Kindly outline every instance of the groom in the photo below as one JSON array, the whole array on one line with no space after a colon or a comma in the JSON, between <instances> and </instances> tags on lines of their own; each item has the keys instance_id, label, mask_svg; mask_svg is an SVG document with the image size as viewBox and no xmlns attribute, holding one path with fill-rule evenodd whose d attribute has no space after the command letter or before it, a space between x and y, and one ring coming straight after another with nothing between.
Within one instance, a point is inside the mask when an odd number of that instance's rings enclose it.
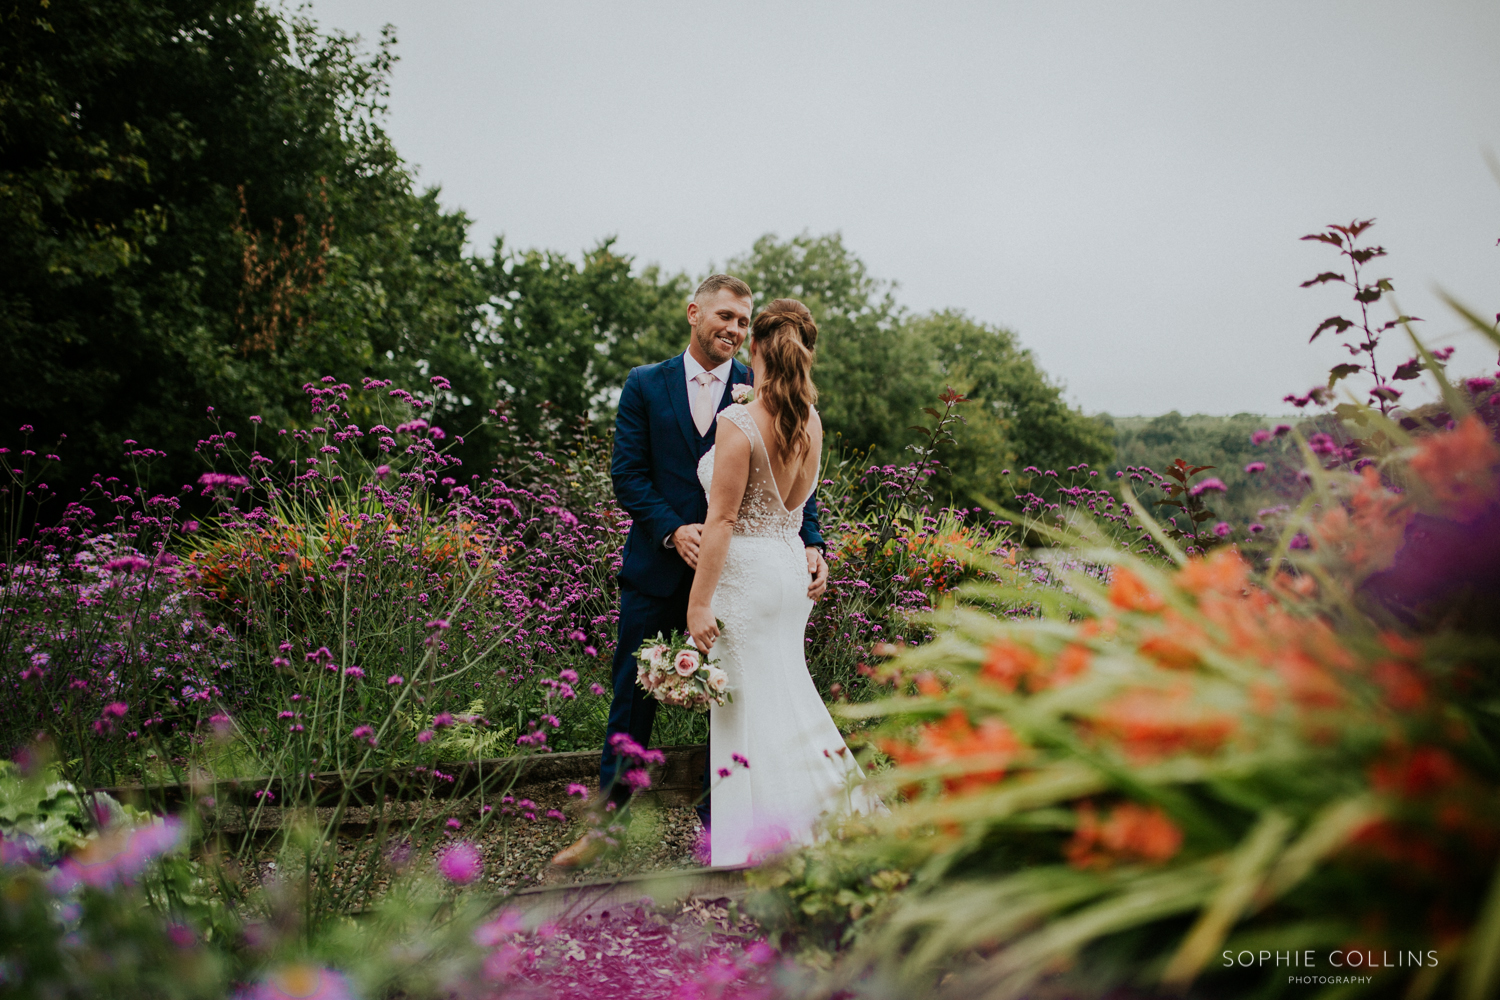
<instances>
[{"instance_id":1,"label":"groom","mask_svg":"<svg viewBox=\"0 0 1500 1000\"><path fill-rule=\"evenodd\" d=\"M697 477L697 462L714 445L717 413L731 402L730 386L752 382L751 370L733 358L751 329L752 289L735 277L718 273L701 283L686 309L692 337L684 354L631 371L619 401L611 469L616 499L633 520L624 549L620 575L620 609L613 665L613 695L601 764L600 789L617 808L629 801L631 788L617 778L623 763L607 742L617 733L625 733L643 747L648 747L658 704L636 684L635 651L652 635L686 631L686 613L708 503ZM801 532L810 576L809 597L820 597L828 581L814 496L807 499ZM563 868L585 865L597 854L596 840L585 837L553 858ZM707 795L697 811L706 828L709 821Z\"/></svg>"}]
</instances>

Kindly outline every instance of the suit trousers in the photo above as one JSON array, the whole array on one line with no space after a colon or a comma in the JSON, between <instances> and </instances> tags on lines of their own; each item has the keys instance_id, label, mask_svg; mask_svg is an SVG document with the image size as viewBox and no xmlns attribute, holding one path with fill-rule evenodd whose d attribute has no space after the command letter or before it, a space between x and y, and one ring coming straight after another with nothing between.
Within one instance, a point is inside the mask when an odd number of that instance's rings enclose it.
<instances>
[{"instance_id":1,"label":"suit trousers","mask_svg":"<svg viewBox=\"0 0 1500 1000\"><path fill-rule=\"evenodd\" d=\"M631 790L620 778L622 761L607 742L615 733L626 733L642 747L649 747L653 725L660 704L638 685L635 653L647 638L660 634L686 633L686 614L693 578L689 572L674 592L664 597L647 595L622 582L620 586L620 609L617 631L617 643L612 666L613 696L606 729L606 740L601 759L600 787L618 807L629 801ZM706 794L697 808L700 819L707 825L709 820L708 799ZM708 789L708 772L705 768L704 789Z\"/></svg>"}]
</instances>

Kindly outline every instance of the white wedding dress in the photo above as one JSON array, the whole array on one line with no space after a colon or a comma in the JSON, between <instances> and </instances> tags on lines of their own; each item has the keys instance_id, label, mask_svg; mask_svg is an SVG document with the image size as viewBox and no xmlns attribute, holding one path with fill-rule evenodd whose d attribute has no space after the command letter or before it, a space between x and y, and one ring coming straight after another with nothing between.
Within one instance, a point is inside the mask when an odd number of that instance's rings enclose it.
<instances>
[{"instance_id":1,"label":"white wedding dress","mask_svg":"<svg viewBox=\"0 0 1500 1000\"><path fill-rule=\"evenodd\" d=\"M805 630L813 602L807 597L809 578L801 531L805 496L789 507L782 502L772 471L769 454L753 415L742 405L732 404L718 413L720 436L728 422L745 434L751 444L750 474L712 605L724 628L710 654L727 673L734 701L711 710L710 758L713 771L711 857L713 866L742 865L786 845L812 843L819 816L844 812L867 812L880 807L859 785L864 778L810 678L804 654ZM710 449L698 465L698 478L708 494L714 471L714 449Z\"/></svg>"}]
</instances>

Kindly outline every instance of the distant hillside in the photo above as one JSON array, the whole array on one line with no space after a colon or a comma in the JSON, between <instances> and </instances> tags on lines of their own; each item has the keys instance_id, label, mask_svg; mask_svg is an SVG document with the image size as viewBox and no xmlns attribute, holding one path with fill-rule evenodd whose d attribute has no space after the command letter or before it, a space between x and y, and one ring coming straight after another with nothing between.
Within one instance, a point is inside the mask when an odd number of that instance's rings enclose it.
<instances>
[{"instance_id":1,"label":"distant hillside","mask_svg":"<svg viewBox=\"0 0 1500 1000\"><path fill-rule=\"evenodd\" d=\"M1241 528L1256 519L1258 510L1294 501L1301 493L1295 477L1300 464L1291 445L1284 437L1256 447L1250 437L1257 429L1271 429L1283 423L1299 427L1305 434L1315 433L1318 427L1311 421L1243 413L1231 416L1185 415L1175 411L1155 417L1102 417L1114 427L1115 459L1108 467L1108 477L1132 467L1148 466L1160 473L1180 457L1192 465L1214 466L1212 474L1224 482L1229 492L1209 505L1223 518ZM1244 471L1246 465L1258 461L1267 463L1267 471L1252 475ZM1160 495L1153 491L1145 495L1154 498Z\"/></svg>"}]
</instances>

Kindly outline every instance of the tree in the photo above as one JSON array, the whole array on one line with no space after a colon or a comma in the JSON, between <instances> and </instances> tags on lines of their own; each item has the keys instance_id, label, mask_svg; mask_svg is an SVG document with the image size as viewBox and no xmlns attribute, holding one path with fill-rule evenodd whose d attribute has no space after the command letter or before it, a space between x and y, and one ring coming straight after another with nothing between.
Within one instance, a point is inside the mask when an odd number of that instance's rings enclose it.
<instances>
[{"instance_id":1,"label":"tree","mask_svg":"<svg viewBox=\"0 0 1500 1000\"><path fill-rule=\"evenodd\" d=\"M1108 460L1113 451L1109 426L1072 408L1012 332L977 322L957 311L944 311L913 317L896 305L892 285L869 276L866 266L835 233L816 237L804 234L783 242L771 234L758 239L748 255L731 260L727 268L754 288L758 307L777 297L796 297L809 306L820 326L816 374L820 395L819 408L831 438L881 461L898 460L915 433L909 429L948 385L977 401L962 410L967 422L956 430L957 442L942 456L952 472L942 483L958 501L1001 496L1003 468L1032 464L1047 467Z\"/></svg>"},{"instance_id":2,"label":"tree","mask_svg":"<svg viewBox=\"0 0 1500 1000\"><path fill-rule=\"evenodd\" d=\"M952 470L951 488L956 498L999 497L1007 490L1002 471L1007 467L1018 473L1027 466L1056 470L1080 463L1101 464L1113 455L1112 427L1066 404L1060 388L1038 366L1031 352L1021 347L1014 332L978 322L957 311L944 310L907 321L907 334L919 342L934 360L940 380L968 396L973 402L964 409L967 424L956 433L957 442L947 462Z\"/></svg>"},{"instance_id":3,"label":"tree","mask_svg":"<svg viewBox=\"0 0 1500 1000\"><path fill-rule=\"evenodd\" d=\"M582 255L581 267L559 252L532 250L508 253L498 240L486 283L495 317L479 334L477 352L487 369L493 395L512 404L512 413L524 431L537 435L544 415L540 404L547 403L547 412L563 420L598 419L609 413L631 367L663 359L682 350L689 337L685 309L691 291L685 274L666 276L653 266L634 276L632 258L617 253L612 237Z\"/></svg>"},{"instance_id":4,"label":"tree","mask_svg":"<svg viewBox=\"0 0 1500 1000\"><path fill-rule=\"evenodd\" d=\"M412 380L439 369L453 381L458 405L476 412L486 403L484 369L467 346L484 301L483 262L464 257L465 217L441 210L434 190L421 195L379 125L395 39L388 31L374 54L363 54L355 40L245 0L175 3L111 0L62 4L23 0L0 19L0 396L0 429L33 423L42 437L68 431L66 477L75 483L94 470L116 471L125 438L168 450L168 475L180 481L197 471L191 452L210 404L232 419L263 411L272 421L297 419L301 384L328 373L351 382L364 375Z\"/></svg>"},{"instance_id":5,"label":"tree","mask_svg":"<svg viewBox=\"0 0 1500 1000\"><path fill-rule=\"evenodd\" d=\"M812 311L820 328L815 376L819 387L819 409L829 441L886 458L897 456L913 436L907 429L941 390L934 376L931 358L923 353L920 342L905 333L903 312L893 298L894 285L870 277L865 264L844 246L840 233L814 237L804 234L783 242L770 233L757 240L747 255L729 260L726 270L747 282L755 292L757 308L781 296L799 299Z\"/></svg>"}]
</instances>

